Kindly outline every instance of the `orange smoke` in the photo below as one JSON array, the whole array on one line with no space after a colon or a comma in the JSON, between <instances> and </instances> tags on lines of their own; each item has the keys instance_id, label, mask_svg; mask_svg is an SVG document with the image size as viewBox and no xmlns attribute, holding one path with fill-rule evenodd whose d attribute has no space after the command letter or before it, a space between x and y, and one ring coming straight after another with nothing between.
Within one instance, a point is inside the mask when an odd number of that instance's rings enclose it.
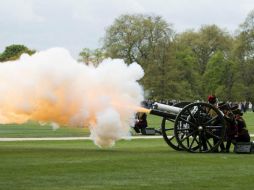
<instances>
[{"instance_id":1,"label":"orange smoke","mask_svg":"<svg viewBox=\"0 0 254 190\"><path fill-rule=\"evenodd\" d=\"M20 60L0 64L0 123L23 123L29 120L35 120L41 122L50 122L72 126L85 127L89 127L91 132L91 136L99 146L109 146L113 145L115 141L129 135L130 127L133 123L133 116L136 111L142 108L135 109L143 99L143 92L142 88L137 82L144 74L142 68L137 64L126 65L122 60L113 60L109 59L105 60L97 67L87 66L76 62L65 49L59 48L54 48L46 51L37 53L31 56L23 55Z\"/></svg>"},{"instance_id":2,"label":"orange smoke","mask_svg":"<svg viewBox=\"0 0 254 190\"><path fill-rule=\"evenodd\" d=\"M136 107L137 112L148 113L149 114L151 110L143 107Z\"/></svg>"}]
</instances>

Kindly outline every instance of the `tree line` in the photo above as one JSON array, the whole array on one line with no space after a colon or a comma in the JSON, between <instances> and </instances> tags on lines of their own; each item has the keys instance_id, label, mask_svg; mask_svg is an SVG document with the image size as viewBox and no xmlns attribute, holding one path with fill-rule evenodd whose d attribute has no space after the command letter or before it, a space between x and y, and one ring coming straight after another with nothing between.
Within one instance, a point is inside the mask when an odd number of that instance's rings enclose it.
<instances>
[{"instance_id":1,"label":"tree line","mask_svg":"<svg viewBox=\"0 0 254 190\"><path fill-rule=\"evenodd\" d=\"M123 15L116 19L114 23L107 30L104 39L103 49L107 57L122 58L128 63L137 62L145 69L145 75L141 82L149 97L155 99L178 99L183 100L206 99L208 94L216 94L221 100L234 101L253 101L254 95L253 76L254 78L254 11L251 11L235 33L231 34L215 25L207 25L201 26L199 30L187 30L181 33L176 33L170 24L158 16L142 15Z\"/></svg>"},{"instance_id":2,"label":"tree line","mask_svg":"<svg viewBox=\"0 0 254 190\"><path fill-rule=\"evenodd\" d=\"M254 10L248 14L246 18L234 34L230 34L227 30L221 28L216 25L206 25L202 26L197 30L187 30L178 34L174 29L172 25L166 22L163 18L159 16L139 14L129 15L122 15L115 19L112 25L107 28L103 40L102 47L94 50L85 47L80 53L79 61L88 64L90 63L99 64L101 60L107 57L124 59L127 64L136 62L142 66L146 74L140 82L144 87L146 98L153 99L168 99L187 100L206 99L207 95L214 94L221 100L228 101L254 101ZM8 57L6 53L8 46L5 51L0 54L0 61L17 58ZM34 50L22 49L30 54L34 53Z\"/></svg>"}]
</instances>

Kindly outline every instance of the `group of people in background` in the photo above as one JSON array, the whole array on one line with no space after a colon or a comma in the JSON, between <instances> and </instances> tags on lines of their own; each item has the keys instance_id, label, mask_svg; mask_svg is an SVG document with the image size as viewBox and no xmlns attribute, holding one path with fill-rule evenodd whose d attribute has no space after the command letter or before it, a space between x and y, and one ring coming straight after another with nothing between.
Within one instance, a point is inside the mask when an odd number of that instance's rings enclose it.
<instances>
[{"instance_id":1,"label":"group of people in background","mask_svg":"<svg viewBox=\"0 0 254 190\"><path fill-rule=\"evenodd\" d=\"M243 113L247 111L251 111L254 112L254 108L252 103L247 101L242 102L238 103L239 109L242 111L240 112L244 112Z\"/></svg>"}]
</instances>

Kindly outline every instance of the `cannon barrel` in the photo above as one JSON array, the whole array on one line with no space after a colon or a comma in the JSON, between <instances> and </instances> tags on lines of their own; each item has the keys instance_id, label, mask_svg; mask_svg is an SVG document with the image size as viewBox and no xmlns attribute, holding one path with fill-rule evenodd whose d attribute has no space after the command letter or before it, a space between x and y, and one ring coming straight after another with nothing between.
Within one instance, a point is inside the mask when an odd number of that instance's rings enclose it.
<instances>
[{"instance_id":1,"label":"cannon barrel","mask_svg":"<svg viewBox=\"0 0 254 190\"><path fill-rule=\"evenodd\" d=\"M166 118L173 120L175 120L178 113L181 112L182 108L177 107L159 103L155 102L157 103L154 103L152 107L154 108L149 111L149 113L152 115L154 115Z\"/></svg>"},{"instance_id":2,"label":"cannon barrel","mask_svg":"<svg viewBox=\"0 0 254 190\"><path fill-rule=\"evenodd\" d=\"M167 112L177 114L181 112L182 108L177 107L173 106L170 106L168 105L155 102L153 105L153 107L154 109Z\"/></svg>"},{"instance_id":3,"label":"cannon barrel","mask_svg":"<svg viewBox=\"0 0 254 190\"><path fill-rule=\"evenodd\" d=\"M161 117L170 119L175 120L175 119L177 115L175 114L170 113L163 111L152 109L151 109L149 113L152 115L160 116Z\"/></svg>"}]
</instances>

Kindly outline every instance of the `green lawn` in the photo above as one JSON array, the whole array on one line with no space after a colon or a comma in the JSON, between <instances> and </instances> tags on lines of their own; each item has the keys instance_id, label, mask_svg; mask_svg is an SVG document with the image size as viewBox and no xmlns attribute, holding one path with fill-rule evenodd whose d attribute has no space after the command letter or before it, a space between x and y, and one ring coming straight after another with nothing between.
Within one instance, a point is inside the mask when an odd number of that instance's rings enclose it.
<instances>
[{"instance_id":1,"label":"green lawn","mask_svg":"<svg viewBox=\"0 0 254 190\"><path fill-rule=\"evenodd\" d=\"M44 141L10 142L0 142L0 190L59 190L104 189L102 190L135 189L184 189L188 190L205 189L252 189L254 184L253 180L254 174L254 154L236 154L232 153L228 154L217 153L209 154L193 154L186 152L179 152L172 149L165 143L163 139L146 139L144 140L119 141L113 148L103 149L98 148L90 141ZM88 136L90 132L86 129L62 127L54 131L50 125L41 126L34 122L29 122L22 125L8 124L10 125L0 125L0 137L50 137L73 136ZM244 115L250 132L254 134L254 112L249 112ZM159 128L161 121L160 117L148 115L148 121L149 127L154 127Z\"/></svg>"},{"instance_id":2,"label":"green lawn","mask_svg":"<svg viewBox=\"0 0 254 190\"><path fill-rule=\"evenodd\" d=\"M101 189L105 190L134 189L154 190L167 189L195 190L200 189L226 189L230 190L234 189L249 190L253 188L254 168L254 154L246 154L248 155L230 153L226 154L219 153L215 154L194 154L175 151L167 146L162 139L147 139L143 140L119 141L115 147L106 149L99 149L90 141L46 141L18 142L0 142L0 189L7 190L85 190L91 189L94 190Z\"/></svg>"},{"instance_id":3,"label":"green lawn","mask_svg":"<svg viewBox=\"0 0 254 190\"><path fill-rule=\"evenodd\" d=\"M245 113L244 114L244 118L246 122L248 130L249 130L251 134L254 134L254 112L247 112Z\"/></svg>"},{"instance_id":4,"label":"green lawn","mask_svg":"<svg viewBox=\"0 0 254 190\"><path fill-rule=\"evenodd\" d=\"M0 125L0 138L3 137L74 137L72 136L78 137L87 136L89 135L89 131L88 129L80 128L74 128L63 126L55 130L53 129L51 125L46 125L42 126L40 125L36 122L31 122L31 121L26 123L18 125L16 124Z\"/></svg>"},{"instance_id":5,"label":"green lawn","mask_svg":"<svg viewBox=\"0 0 254 190\"><path fill-rule=\"evenodd\" d=\"M21 125L13 124L4 125L0 125L0 138L3 137L74 137L72 136L77 137L89 136L89 131L88 129L80 128L61 127L54 131L50 125L40 126L37 122L31 122L31 121ZM244 115L245 121L246 119L247 126L251 134L254 134L254 113L252 112L246 112ZM148 115L148 126L154 128L160 128L162 118L157 116L152 115Z\"/></svg>"}]
</instances>

